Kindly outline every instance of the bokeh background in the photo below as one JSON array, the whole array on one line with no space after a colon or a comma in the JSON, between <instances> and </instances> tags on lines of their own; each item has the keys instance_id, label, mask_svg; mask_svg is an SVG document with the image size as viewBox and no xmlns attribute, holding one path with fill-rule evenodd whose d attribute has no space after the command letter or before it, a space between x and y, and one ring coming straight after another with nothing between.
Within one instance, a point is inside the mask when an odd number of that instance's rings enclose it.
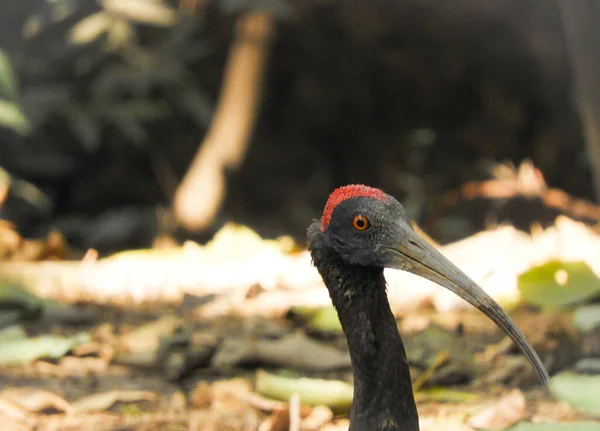
<instances>
[{"instance_id":1,"label":"bokeh background","mask_svg":"<svg viewBox=\"0 0 600 431\"><path fill-rule=\"evenodd\" d=\"M73 245L105 251L149 245L159 232L204 241L227 221L244 222L266 237L288 234L303 242L306 225L318 215L330 190L345 183L364 183L385 189L404 203L411 217L442 243L457 240L492 224L508 221L528 230L532 221L553 221L557 212L596 223L594 207L573 214L573 203L519 205L505 209L507 194L500 191L501 199L486 189L460 192L465 184L499 179L518 196L526 189L539 197L546 185L578 199L595 201L593 152L587 146L577 92L595 94L588 81L576 86L574 54L579 54L593 75L594 59L586 54L586 40L594 39L592 24L586 34L568 38L567 19L559 1L512 0L402 1L206 1L156 1L26 0L0 4L0 47L7 52L19 80L2 90L2 97L19 105L26 125L1 130L0 164L15 185L21 179L40 189L35 198L13 186L2 207L2 217L13 221L25 236L40 236L59 229ZM209 141L204 171L179 189L196 153ZM589 11L579 15L576 28L585 29L585 19L596 7L588 1ZM528 161L529 173L518 175L520 164Z\"/></svg>"}]
</instances>

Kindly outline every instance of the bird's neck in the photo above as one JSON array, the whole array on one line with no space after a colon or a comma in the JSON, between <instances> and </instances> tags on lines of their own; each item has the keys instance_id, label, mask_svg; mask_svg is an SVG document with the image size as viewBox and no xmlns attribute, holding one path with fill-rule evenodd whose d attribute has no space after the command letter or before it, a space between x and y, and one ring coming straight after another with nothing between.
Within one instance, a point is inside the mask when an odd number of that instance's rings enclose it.
<instances>
[{"instance_id":1,"label":"bird's neck","mask_svg":"<svg viewBox=\"0 0 600 431\"><path fill-rule=\"evenodd\" d=\"M333 254L325 250L312 250L313 260L325 282L347 338L354 374L354 397L350 421L350 431L377 430L386 430L419 431L418 416L413 394L409 367L403 343L400 337L387 297L383 269L350 265L345 264Z\"/></svg>"}]
</instances>

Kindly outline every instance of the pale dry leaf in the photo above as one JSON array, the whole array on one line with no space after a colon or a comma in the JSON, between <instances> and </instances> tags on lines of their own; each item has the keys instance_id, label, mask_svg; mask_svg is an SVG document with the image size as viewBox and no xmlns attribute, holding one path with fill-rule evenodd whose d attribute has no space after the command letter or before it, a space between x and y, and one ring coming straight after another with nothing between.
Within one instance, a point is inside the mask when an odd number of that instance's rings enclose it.
<instances>
[{"instance_id":1,"label":"pale dry leaf","mask_svg":"<svg viewBox=\"0 0 600 431\"><path fill-rule=\"evenodd\" d=\"M173 25L177 19L177 12L161 1L145 0L101 0L102 5L108 13L118 16L140 23L148 24L167 27Z\"/></svg>"},{"instance_id":2,"label":"pale dry leaf","mask_svg":"<svg viewBox=\"0 0 600 431\"><path fill-rule=\"evenodd\" d=\"M211 386L208 382L200 381L196 386L191 392L189 398L190 405L193 407L202 409L207 408L212 404L213 395Z\"/></svg>"},{"instance_id":3,"label":"pale dry leaf","mask_svg":"<svg viewBox=\"0 0 600 431\"><path fill-rule=\"evenodd\" d=\"M215 422L214 418L211 412L202 410L203 411L195 411L191 412L188 423L188 431L216 431L214 422Z\"/></svg>"},{"instance_id":4,"label":"pale dry leaf","mask_svg":"<svg viewBox=\"0 0 600 431\"><path fill-rule=\"evenodd\" d=\"M259 410L266 412L270 412L284 410L286 407L286 402L274 400L253 392L246 395L240 395L242 399L248 403L252 407Z\"/></svg>"},{"instance_id":5,"label":"pale dry leaf","mask_svg":"<svg viewBox=\"0 0 600 431\"><path fill-rule=\"evenodd\" d=\"M101 11L92 14L84 18L71 28L69 35L70 42L77 44L85 44L93 42L101 35L109 30L115 18L105 12Z\"/></svg>"},{"instance_id":6,"label":"pale dry leaf","mask_svg":"<svg viewBox=\"0 0 600 431\"><path fill-rule=\"evenodd\" d=\"M100 374L106 371L109 365L108 361L102 358L88 357L64 357L59 360L58 365L65 370L65 373L71 376L87 376L91 374Z\"/></svg>"},{"instance_id":7,"label":"pale dry leaf","mask_svg":"<svg viewBox=\"0 0 600 431\"><path fill-rule=\"evenodd\" d=\"M258 431L289 431L290 429L289 412L286 408L285 410L277 411L273 412L271 416L261 423Z\"/></svg>"},{"instance_id":8,"label":"pale dry leaf","mask_svg":"<svg viewBox=\"0 0 600 431\"><path fill-rule=\"evenodd\" d=\"M30 412L37 413L49 409L54 409L61 412L69 413L71 408L68 402L60 396L54 393L44 390L33 388L8 388L0 392L0 396L11 401Z\"/></svg>"},{"instance_id":9,"label":"pale dry leaf","mask_svg":"<svg viewBox=\"0 0 600 431\"><path fill-rule=\"evenodd\" d=\"M106 46L108 51L114 51L118 50L123 47L134 37L135 31L133 27L130 23L123 19L115 20L108 33L106 41Z\"/></svg>"},{"instance_id":10,"label":"pale dry leaf","mask_svg":"<svg viewBox=\"0 0 600 431\"><path fill-rule=\"evenodd\" d=\"M172 335L181 323L181 319L177 317L167 315L147 324L137 328L120 337L119 345L130 353L137 352L153 352L157 350L160 344L160 338Z\"/></svg>"},{"instance_id":11,"label":"pale dry leaf","mask_svg":"<svg viewBox=\"0 0 600 431\"><path fill-rule=\"evenodd\" d=\"M533 238L534 248L533 253L529 261L529 266L543 264L550 260L557 260L567 262L575 262L580 261L584 262L594 271L596 275L600 276L600 265L598 261L595 257L600 254L600 236L584 223L575 221L565 216L559 216L556 220L555 225L548 228L540 235Z\"/></svg>"},{"instance_id":12,"label":"pale dry leaf","mask_svg":"<svg viewBox=\"0 0 600 431\"><path fill-rule=\"evenodd\" d=\"M24 408L10 399L4 397L0 395L0 416L4 418L8 418L25 421L30 423L34 421L29 411Z\"/></svg>"},{"instance_id":13,"label":"pale dry leaf","mask_svg":"<svg viewBox=\"0 0 600 431\"><path fill-rule=\"evenodd\" d=\"M524 396L520 390L514 389L492 405L484 410L469 418L468 424L476 429L501 430L509 427L525 419L527 415L526 401Z\"/></svg>"},{"instance_id":14,"label":"pale dry leaf","mask_svg":"<svg viewBox=\"0 0 600 431\"><path fill-rule=\"evenodd\" d=\"M323 426L332 420L334 416L332 411L329 407L325 406L315 406L309 416L303 419L301 426L301 430L306 431L316 431L322 429Z\"/></svg>"},{"instance_id":15,"label":"pale dry leaf","mask_svg":"<svg viewBox=\"0 0 600 431\"><path fill-rule=\"evenodd\" d=\"M178 390L171 395L169 399L168 411L172 413L184 413L187 409L187 403L185 395L183 392Z\"/></svg>"},{"instance_id":16,"label":"pale dry leaf","mask_svg":"<svg viewBox=\"0 0 600 431\"><path fill-rule=\"evenodd\" d=\"M217 381L212 384L213 408L219 410L228 409L247 408L248 403L243 396L252 392L251 384L246 380L242 378L235 378L227 380Z\"/></svg>"},{"instance_id":17,"label":"pale dry leaf","mask_svg":"<svg viewBox=\"0 0 600 431\"><path fill-rule=\"evenodd\" d=\"M114 391L104 392L91 395L83 398L71 404L71 412L74 414L93 411L100 411L108 409L114 404L118 402L154 401L157 397L155 393L148 391L132 391L116 390Z\"/></svg>"}]
</instances>

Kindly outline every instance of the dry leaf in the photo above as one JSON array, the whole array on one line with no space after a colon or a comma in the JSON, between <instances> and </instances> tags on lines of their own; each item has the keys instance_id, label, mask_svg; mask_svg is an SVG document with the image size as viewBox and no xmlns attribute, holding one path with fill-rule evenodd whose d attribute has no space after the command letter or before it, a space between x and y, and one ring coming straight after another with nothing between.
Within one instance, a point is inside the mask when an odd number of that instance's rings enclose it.
<instances>
[{"instance_id":1,"label":"dry leaf","mask_svg":"<svg viewBox=\"0 0 600 431\"><path fill-rule=\"evenodd\" d=\"M314 370L327 370L351 367L349 354L324 343L313 340L300 332L296 332L283 337L277 340L260 340L227 338L221 345L212 359L212 365L218 367L227 367L250 361L273 365Z\"/></svg>"},{"instance_id":2,"label":"dry leaf","mask_svg":"<svg viewBox=\"0 0 600 431\"><path fill-rule=\"evenodd\" d=\"M517 389L514 389L491 406L477 414L469 418L468 424L476 429L499 430L504 429L521 421L526 418L527 414L526 405L526 401L521 391Z\"/></svg>"},{"instance_id":3,"label":"dry leaf","mask_svg":"<svg viewBox=\"0 0 600 431\"><path fill-rule=\"evenodd\" d=\"M108 409L114 404L119 402L153 401L158 397L155 393L147 391L127 391L115 390L96 394L85 397L71 404L71 412L74 414L92 411L100 411Z\"/></svg>"},{"instance_id":4,"label":"dry leaf","mask_svg":"<svg viewBox=\"0 0 600 431\"><path fill-rule=\"evenodd\" d=\"M108 13L142 23L160 26L172 26L176 21L177 15L175 11L167 5L161 1L145 0L101 0L102 5Z\"/></svg>"},{"instance_id":5,"label":"dry leaf","mask_svg":"<svg viewBox=\"0 0 600 431\"><path fill-rule=\"evenodd\" d=\"M47 409L54 409L58 411L68 413L71 407L68 402L58 395L54 393L47 391L34 388L8 388L0 392L0 396L16 404L30 412L35 413L43 411Z\"/></svg>"},{"instance_id":6,"label":"dry leaf","mask_svg":"<svg viewBox=\"0 0 600 431\"><path fill-rule=\"evenodd\" d=\"M212 385L213 407L218 409L239 408L243 408L247 407L247 401L245 401L243 396L251 393L251 385L246 379L239 378L232 379L214 382Z\"/></svg>"},{"instance_id":7,"label":"dry leaf","mask_svg":"<svg viewBox=\"0 0 600 431\"><path fill-rule=\"evenodd\" d=\"M189 399L191 406L198 408L208 408L212 403L212 389L209 383L203 381L198 383L191 393Z\"/></svg>"},{"instance_id":8,"label":"dry leaf","mask_svg":"<svg viewBox=\"0 0 600 431\"><path fill-rule=\"evenodd\" d=\"M101 11L90 15L81 20L71 29L69 37L71 42L78 44L86 44L95 41L100 35L109 30L115 18L105 12Z\"/></svg>"},{"instance_id":9,"label":"dry leaf","mask_svg":"<svg viewBox=\"0 0 600 431\"><path fill-rule=\"evenodd\" d=\"M3 418L10 418L27 422L32 423L33 421L29 412L24 408L11 400L0 395L0 416Z\"/></svg>"},{"instance_id":10,"label":"dry leaf","mask_svg":"<svg viewBox=\"0 0 600 431\"><path fill-rule=\"evenodd\" d=\"M130 353L141 353L150 352L154 353L159 347L161 338L172 335L180 324L181 319L174 316L164 316L156 320L133 330L122 336L120 339L119 345L125 349Z\"/></svg>"},{"instance_id":11,"label":"dry leaf","mask_svg":"<svg viewBox=\"0 0 600 431\"><path fill-rule=\"evenodd\" d=\"M315 406L309 416L308 416L303 420L301 425L301 429L305 431L317 431L321 429L326 424L332 420L334 415L330 408L326 406Z\"/></svg>"}]
</instances>

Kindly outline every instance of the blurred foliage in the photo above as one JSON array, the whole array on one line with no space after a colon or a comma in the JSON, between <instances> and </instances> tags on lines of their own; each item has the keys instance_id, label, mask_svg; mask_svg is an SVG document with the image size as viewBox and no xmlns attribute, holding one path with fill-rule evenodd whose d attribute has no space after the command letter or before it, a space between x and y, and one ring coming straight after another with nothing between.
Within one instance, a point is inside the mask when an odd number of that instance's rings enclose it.
<instances>
[{"instance_id":1,"label":"blurred foliage","mask_svg":"<svg viewBox=\"0 0 600 431\"><path fill-rule=\"evenodd\" d=\"M27 337L26 331L14 331L12 326L6 330L10 334L2 336L0 333L0 366L30 363L35 360L41 358L49 358L58 359L62 357L73 348L79 345L86 344L91 342L91 338L89 334L85 332L80 332L70 337L48 335L36 337Z\"/></svg>"},{"instance_id":2,"label":"blurred foliage","mask_svg":"<svg viewBox=\"0 0 600 431\"><path fill-rule=\"evenodd\" d=\"M566 401L578 410L592 414L600 417L600 397L597 395L600 394L600 375L593 376L591 375L584 375L566 371L552 377L550 383L550 387L555 396Z\"/></svg>"},{"instance_id":3,"label":"blurred foliage","mask_svg":"<svg viewBox=\"0 0 600 431\"><path fill-rule=\"evenodd\" d=\"M353 386L345 382L334 380L328 380L308 378L304 377L300 378L287 377L280 375L272 374L260 369L256 374L256 390L259 394L276 400L287 401L294 394L298 394L302 404L314 406L321 405L326 405L336 412L347 412L351 407L353 395Z\"/></svg>"},{"instance_id":4,"label":"blurred foliage","mask_svg":"<svg viewBox=\"0 0 600 431\"><path fill-rule=\"evenodd\" d=\"M0 49L0 98L0 125L11 129L21 134L27 134L31 128L21 108L19 99L18 82L11 60L5 52Z\"/></svg>"},{"instance_id":5,"label":"blurred foliage","mask_svg":"<svg viewBox=\"0 0 600 431\"><path fill-rule=\"evenodd\" d=\"M518 277L518 286L524 301L530 304L542 307L560 307L572 305L596 297L600 294L600 280L585 262L571 262L551 261L530 269Z\"/></svg>"},{"instance_id":6,"label":"blurred foliage","mask_svg":"<svg viewBox=\"0 0 600 431\"><path fill-rule=\"evenodd\" d=\"M219 0L219 9L226 13L237 13L249 10L261 10L269 12L274 16L283 19L290 18L294 11L290 1L288 0Z\"/></svg>"},{"instance_id":7,"label":"blurred foliage","mask_svg":"<svg viewBox=\"0 0 600 431\"><path fill-rule=\"evenodd\" d=\"M38 297L34 295L20 286L9 282L0 280L0 316L13 311L17 313L16 320L23 320L32 319L38 317L41 313L43 305L43 301Z\"/></svg>"},{"instance_id":8,"label":"blurred foliage","mask_svg":"<svg viewBox=\"0 0 600 431\"><path fill-rule=\"evenodd\" d=\"M94 151L107 139L122 139L136 145L146 144L150 135L149 126L159 121L181 116L202 128L208 126L212 113L212 101L199 83L197 75L189 67L209 54L209 45L201 36L204 24L202 15L192 15L180 13L162 1L146 0L104 0L99 2L101 9L84 16L69 27L63 36L64 49L50 56L45 52L38 56L26 55L21 60L21 71L31 83L24 88L23 104L33 130L44 136L49 129L65 126L86 151ZM30 43L43 39L48 31L53 31L58 23L41 26L41 17L33 16L25 27ZM63 21L76 15L77 5L69 2L70 9L59 16Z\"/></svg>"},{"instance_id":9,"label":"blurred foliage","mask_svg":"<svg viewBox=\"0 0 600 431\"><path fill-rule=\"evenodd\" d=\"M574 312L573 317L573 322L575 326L580 332L585 333L590 332L597 328L600 328L600 304L593 304L591 305L583 306L579 308Z\"/></svg>"}]
</instances>

